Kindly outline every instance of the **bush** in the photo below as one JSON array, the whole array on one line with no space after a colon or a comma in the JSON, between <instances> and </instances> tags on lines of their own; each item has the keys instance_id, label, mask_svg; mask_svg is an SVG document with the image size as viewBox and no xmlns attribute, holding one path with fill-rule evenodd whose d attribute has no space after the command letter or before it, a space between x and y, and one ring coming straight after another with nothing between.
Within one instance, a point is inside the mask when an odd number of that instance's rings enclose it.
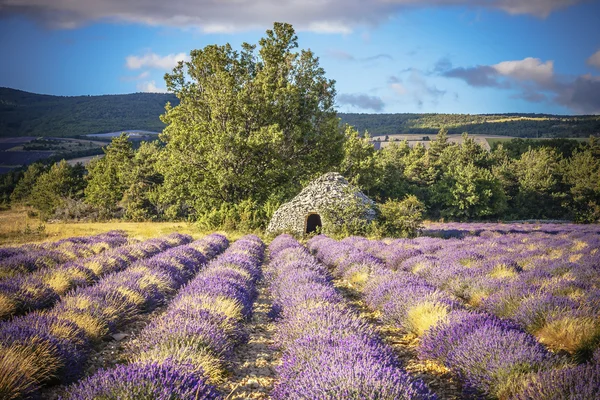
<instances>
[{"instance_id":1,"label":"bush","mask_svg":"<svg viewBox=\"0 0 600 400\"><path fill-rule=\"evenodd\" d=\"M206 230L213 230L217 229L230 230L236 230L246 232L254 231L265 228L276 209L280 206L278 202L268 201L263 204L247 199L242 201L238 204L222 203L220 208L214 208L199 215L197 221L200 228Z\"/></svg>"},{"instance_id":2,"label":"bush","mask_svg":"<svg viewBox=\"0 0 600 400\"><path fill-rule=\"evenodd\" d=\"M323 226L322 233L334 237L344 237L356 235L361 236L367 236L372 235L375 229L374 212L372 205L365 202L354 194L359 190L354 187L350 187L346 189L347 195L343 201L329 206L321 211Z\"/></svg>"},{"instance_id":3,"label":"bush","mask_svg":"<svg viewBox=\"0 0 600 400\"><path fill-rule=\"evenodd\" d=\"M398 237L416 237L423 228L422 224L425 207L422 202L418 200L416 196L412 195L408 195L402 201L394 200L389 200L378 207L380 212L379 221L380 234L387 236Z\"/></svg>"}]
</instances>

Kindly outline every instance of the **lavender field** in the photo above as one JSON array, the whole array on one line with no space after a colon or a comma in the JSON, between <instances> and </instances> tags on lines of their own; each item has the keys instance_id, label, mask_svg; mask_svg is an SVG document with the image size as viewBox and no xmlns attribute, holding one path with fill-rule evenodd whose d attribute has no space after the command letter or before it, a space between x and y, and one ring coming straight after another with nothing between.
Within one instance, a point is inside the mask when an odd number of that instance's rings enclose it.
<instances>
[{"instance_id":1,"label":"lavender field","mask_svg":"<svg viewBox=\"0 0 600 400\"><path fill-rule=\"evenodd\" d=\"M600 391L600 229L597 225L471 224L430 224L419 238L373 240L358 236L336 240L320 234L303 243L285 234L268 241L250 234L230 243L224 235L211 234L194 241L190 235L174 234L139 242L118 231L60 241L0 248L0 398L89 399L594 399Z\"/></svg>"}]
</instances>

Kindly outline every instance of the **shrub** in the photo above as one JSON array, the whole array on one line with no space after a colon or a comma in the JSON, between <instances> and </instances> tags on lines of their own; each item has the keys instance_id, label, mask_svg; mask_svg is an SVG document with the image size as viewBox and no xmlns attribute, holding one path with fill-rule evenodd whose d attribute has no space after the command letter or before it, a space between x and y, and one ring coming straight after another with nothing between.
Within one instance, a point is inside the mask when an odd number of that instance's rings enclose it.
<instances>
[{"instance_id":1,"label":"shrub","mask_svg":"<svg viewBox=\"0 0 600 400\"><path fill-rule=\"evenodd\" d=\"M399 237L415 237L423 227L422 225L425 208L424 204L413 195L408 195L402 201L390 200L379 206L380 217L379 218L379 223L382 233L387 236Z\"/></svg>"}]
</instances>

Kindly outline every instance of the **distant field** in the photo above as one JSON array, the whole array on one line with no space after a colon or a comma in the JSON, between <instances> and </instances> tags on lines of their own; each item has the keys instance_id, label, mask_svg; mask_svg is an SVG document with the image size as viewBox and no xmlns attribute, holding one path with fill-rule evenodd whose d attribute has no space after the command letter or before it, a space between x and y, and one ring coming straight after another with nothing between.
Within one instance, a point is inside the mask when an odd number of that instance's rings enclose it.
<instances>
[{"instance_id":1,"label":"distant field","mask_svg":"<svg viewBox=\"0 0 600 400\"><path fill-rule=\"evenodd\" d=\"M16 209L0 211L0 245L6 245L49 240L57 240L75 236L87 236L115 230L124 230L130 238L145 239L172 233L190 234L195 238L201 237L208 233L201 230L193 223L181 222L126 222L122 221L96 222L42 223L38 217L34 217L27 215L31 208L20 208ZM240 232L220 232L226 235L229 239L234 240L242 236Z\"/></svg>"},{"instance_id":2,"label":"distant field","mask_svg":"<svg viewBox=\"0 0 600 400\"><path fill-rule=\"evenodd\" d=\"M95 158L100 158L104 157L104 153L100 155L96 155L92 156L82 157L71 159L66 160L68 164L73 166L77 164L78 163L85 165L89 164L90 161Z\"/></svg>"},{"instance_id":3,"label":"distant field","mask_svg":"<svg viewBox=\"0 0 600 400\"><path fill-rule=\"evenodd\" d=\"M380 148L386 147L393 142L398 142L406 140L411 148L418 144L417 143L427 148L429 147L431 141L435 139L435 135L411 134L400 134L398 135L389 135L386 137L390 140L376 140L378 139L382 139L382 137L375 138L374 142L379 144ZM497 138L510 140L515 138L507 138L499 136L469 135L470 138L472 138L485 149L490 150L491 145L487 140ZM450 142L459 144L463 142L462 135L452 134L447 136ZM429 138L429 140L424 140L425 138Z\"/></svg>"}]
</instances>

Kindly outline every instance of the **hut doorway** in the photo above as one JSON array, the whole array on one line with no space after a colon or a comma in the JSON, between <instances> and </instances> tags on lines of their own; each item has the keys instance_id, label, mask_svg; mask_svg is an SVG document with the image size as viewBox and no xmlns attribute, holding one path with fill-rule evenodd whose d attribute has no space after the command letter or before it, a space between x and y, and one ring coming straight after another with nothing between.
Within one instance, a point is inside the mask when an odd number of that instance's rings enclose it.
<instances>
[{"instance_id":1,"label":"hut doorway","mask_svg":"<svg viewBox=\"0 0 600 400\"><path fill-rule=\"evenodd\" d=\"M308 234L312 233L317 232L317 229L322 227L322 223L319 214L315 213L312 213L307 216L305 227L306 225L305 233Z\"/></svg>"}]
</instances>

